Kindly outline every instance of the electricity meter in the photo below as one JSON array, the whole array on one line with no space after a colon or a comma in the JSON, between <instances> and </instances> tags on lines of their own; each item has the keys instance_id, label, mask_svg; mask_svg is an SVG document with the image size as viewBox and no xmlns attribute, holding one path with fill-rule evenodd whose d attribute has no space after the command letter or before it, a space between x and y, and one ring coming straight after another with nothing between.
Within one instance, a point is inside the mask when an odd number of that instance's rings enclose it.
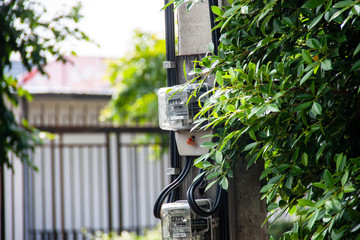
<instances>
[{"instance_id":1,"label":"electricity meter","mask_svg":"<svg viewBox=\"0 0 360 240\"><path fill-rule=\"evenodd\" d=\"M207 239L214 240L213 231L212 217L201 217L197 215L191 210L189 205L186 201L182 200L174 203L169 203L163 204L161 211L162 235L162 240L203 240ZM199 206L204 209L211 209L211 200L207 199L198 199L196 201Z\"/></svg>"},{"instance_id":2,"label":"electricity meter","mask_svg":"<svg viewBox=\"0 0 360 240\"><path fill-rule=\"evenodd\" d=\"M158 91L159 113L159 122L160 128L166 130L179 131L190 130L193 126L193 121L196 114L200 111L199 100L198 96L200 96L211 88L209 84L202 84L198 91L196 95L198 97L193 97L188 101L189 97L192 95L193 91L197 89L201 85L197 84L190 84L185 86L178 85L171 87L162 88ZM206 97L200 99L201 104L205 102Z\"/></svg>"}]
</instances>

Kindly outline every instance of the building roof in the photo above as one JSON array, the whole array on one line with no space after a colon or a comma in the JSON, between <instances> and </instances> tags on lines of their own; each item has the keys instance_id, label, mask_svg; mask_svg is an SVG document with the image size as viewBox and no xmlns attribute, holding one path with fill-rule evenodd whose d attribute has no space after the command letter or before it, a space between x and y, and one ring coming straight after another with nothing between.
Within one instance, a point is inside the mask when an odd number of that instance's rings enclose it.
<instances>
[{"instance_id":1,"label":"building roof","mask_svg":"<svg viewBox=\"0 0 360 240\"><path fill-rule=\"evenodd\" d=\"M32 94L74 94L97 95L111 95L113 91L112 91L109 80L106 80L107 63L112 60L108 58L92 57L76 57L72 56L67 58L69 62L65 63L55 61L48 64L44 69L47 75L43 75L35 68L30 72L23 72L18 75L17 76L22 86Z\"/></svg>"}]
</instances>

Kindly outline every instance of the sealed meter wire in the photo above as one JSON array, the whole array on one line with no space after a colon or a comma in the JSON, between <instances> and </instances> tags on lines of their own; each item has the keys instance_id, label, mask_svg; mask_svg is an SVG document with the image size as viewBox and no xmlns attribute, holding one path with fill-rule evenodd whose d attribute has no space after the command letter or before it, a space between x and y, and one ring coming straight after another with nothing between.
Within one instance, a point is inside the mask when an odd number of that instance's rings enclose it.
<instances>
[{"instance_id":1,"label":"sealed meter wire","mask_svg":"<svg viewBox=\"0 0 360 240\"><path fill-rule=\"evenodd\" d=\"M159 109L159 124L161 129L166 130L179 131L190 130L193 126L193 121L196 114L200 111L199 100L201 105L205 102L206 98L199 99L198 97L205 93L210 89L210 84L204 84L200 86L199 84L190 84L185 86L179 85L165 88L161 88L158 93ZM196 95L197 97L192 97L188 100L195 90L197 91Z\"/></svg>"}]
</instances>

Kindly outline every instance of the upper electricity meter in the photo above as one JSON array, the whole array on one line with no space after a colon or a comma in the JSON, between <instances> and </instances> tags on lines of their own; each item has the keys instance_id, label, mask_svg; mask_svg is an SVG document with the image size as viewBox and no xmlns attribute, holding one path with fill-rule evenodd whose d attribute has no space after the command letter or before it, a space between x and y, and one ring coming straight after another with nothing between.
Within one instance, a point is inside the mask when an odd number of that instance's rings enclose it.
<instances>
[{"instance_id":1,"label":"upper electricity meter","mask_svg":"<svg viewBox=\"0 0 360 240\"><path fill-rule=\"evenodd\" d=\"M161 129L168 130L176 131L189 130L193 127L193 120L196 115L200 110L199 102L199 97L210 89L209 84L202 84L199 89L200 84L190 84L185 86L179 85L159 89L158 93L159 113L159 124ZM196 97L193 96L188 102L189 98L198 87ZM201 105L205 102L206 98L202 97L200 100Z\"/></svg>"}]
</instances>

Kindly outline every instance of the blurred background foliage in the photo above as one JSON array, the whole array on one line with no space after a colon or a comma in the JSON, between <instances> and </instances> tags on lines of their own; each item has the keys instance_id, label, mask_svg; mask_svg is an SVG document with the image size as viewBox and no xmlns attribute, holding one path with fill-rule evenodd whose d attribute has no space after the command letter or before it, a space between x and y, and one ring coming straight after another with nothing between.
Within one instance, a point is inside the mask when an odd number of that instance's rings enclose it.
<instances>
[{"instance_id":1,"label":"blurred background foliage","mask_svg":"<svg viewBox=\"0 0 360 240\"><path fill-rule=\"evenodd\" d=\"M66 62L62 42L69 40L84 40L89 41L88 35L78 29L78 23L82 16L80 13L81 5L79 4L73 7L66 12L48 18L44 18L46 9L39 3L28 0L10 0L8 1L0 1L0 137L0 164L12 168L13 164L9 158L9 154L14 154L22 161L35 168L30 161L29 157L35 146L40 140L35 129L28 126L26 121L21 122L14 116L14 110L19 106L19 100L23 97L31 101L31 95L21 87L16 78L7 75L7 73L12 67L12 60L17 57L28 71L35 68L45 75L44 68L48 62L49 58L54 58L59 61Z\"/></svg>"},{"instance_id":2,"label":"blurred background foliage","mask_svg":"<svg viewBox=\"0 0 360 240\"><path fill-rule=\"evenodd\" d=\"M110 120L121 125L135 125L139 126L150 125L158 125L158 117L157 97L156 93L159 88L166 86L166 72L163 68L163 62L165 59L165 40L158 39L155 35L138 31L135 31L133 42L134 45L133 50L130 51L121 58L110 63L109 68L109 78L115 91L111 100L106 108L102 112L101 120Z\"/></svg>"}]
</instances>

